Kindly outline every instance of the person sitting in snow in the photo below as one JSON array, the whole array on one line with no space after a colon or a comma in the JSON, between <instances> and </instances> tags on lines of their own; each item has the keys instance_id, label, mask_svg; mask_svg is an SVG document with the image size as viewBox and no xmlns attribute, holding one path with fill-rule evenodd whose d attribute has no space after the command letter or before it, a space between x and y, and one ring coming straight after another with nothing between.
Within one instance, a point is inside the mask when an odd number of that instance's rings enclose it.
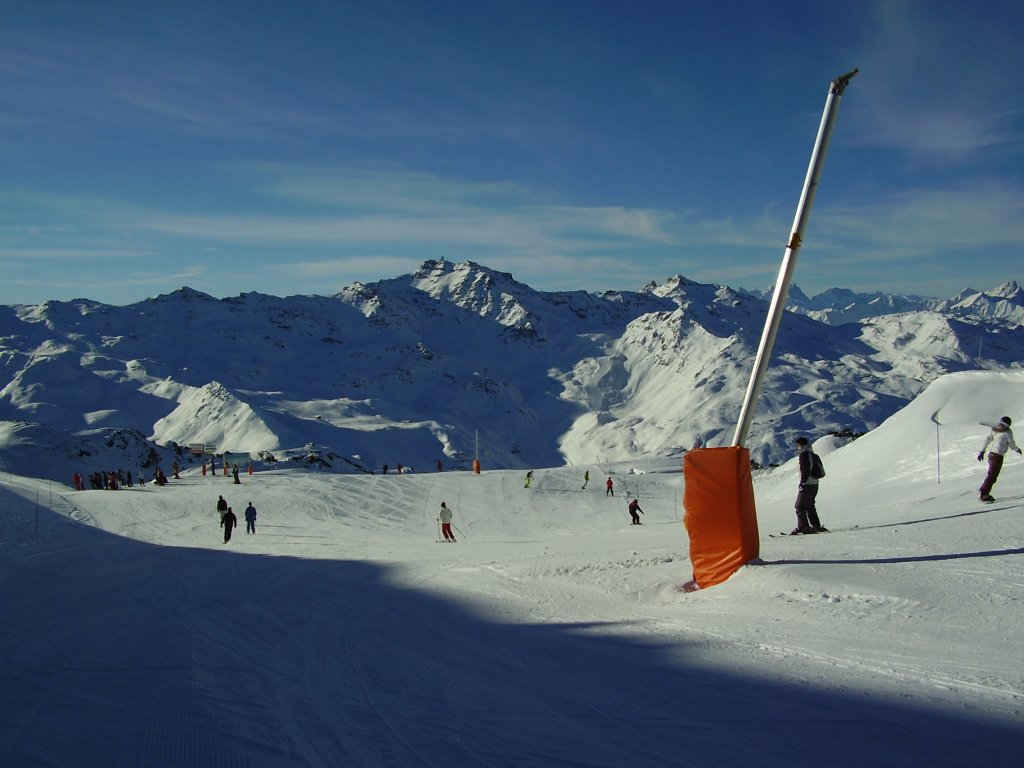
<instances>
[{"instance_id":1,"label":"person sitting in snow","mask_svg":"<svg viewBox=\"0 0 1024 768\"><path fill-rule=\"evenodd\" d=\"M1019 455L1023 452L1016 444L1010 427L1012 422L1010 416L1003 416L998 424L992 427L977 457L979 463L984 460L986 450L991 444L991 449L988 453L988 470L985 478L979 489L979 500L993 503L994 499L991 495L991 490L998 479L1006 452L1013 448Z\"/></svg>"}]
</instances>

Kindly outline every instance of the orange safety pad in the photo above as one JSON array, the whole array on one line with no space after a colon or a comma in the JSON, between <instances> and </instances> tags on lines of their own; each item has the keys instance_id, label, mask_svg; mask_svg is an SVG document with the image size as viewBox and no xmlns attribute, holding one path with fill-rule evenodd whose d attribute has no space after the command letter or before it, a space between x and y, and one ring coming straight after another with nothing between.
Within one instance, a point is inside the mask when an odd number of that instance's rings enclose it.
<instances>
[{"instance_id":1,"label":"orange safety pad","mask_svg":"<svg viewBox=\"0 0 1024 768\"><path fill-rule=\"evenodd\" d=\"M704 588L723 582L744 564L759 556L759 537L751 475L749 451L741 446L720 448L701 448L685 453L683 465L685 487L683 500L685 525L690 541L690 555L694 580L699 587Z\"/></svg>"}]
</instances>

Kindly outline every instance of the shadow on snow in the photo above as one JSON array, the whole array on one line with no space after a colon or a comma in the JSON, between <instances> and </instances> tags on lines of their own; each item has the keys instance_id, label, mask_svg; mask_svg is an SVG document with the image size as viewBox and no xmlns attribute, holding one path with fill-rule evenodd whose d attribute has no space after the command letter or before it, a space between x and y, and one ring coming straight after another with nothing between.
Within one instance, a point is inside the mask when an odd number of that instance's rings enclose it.
<instances>
[{"instance_id":1,"label":"shadow on snow","mask_svg":"<svg viewBox=\"0 0 1024 768\"><path fill-rule=\"evenodd\" d=\"M189 768L225 766L628 766L959 765L1015 762L1024 743L1024 731L963 716L907 708L858 691L843 695L730 674L701 664L694 645L661 646L583 625L504 624L455 601L400 586L395 571L379 564L236 554L226 551L160 547L108 535L45 512L38 539L0 552L0 656L0 763L6 765L153 766Z\"/></svg>"}]
</instances>

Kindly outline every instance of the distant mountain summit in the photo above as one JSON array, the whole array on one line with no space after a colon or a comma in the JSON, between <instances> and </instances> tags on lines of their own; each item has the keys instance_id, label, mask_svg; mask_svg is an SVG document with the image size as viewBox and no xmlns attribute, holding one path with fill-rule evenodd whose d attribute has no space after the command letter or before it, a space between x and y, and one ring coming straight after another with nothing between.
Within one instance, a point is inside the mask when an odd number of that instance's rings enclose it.
<instances>
[{"instance_id":1,"label":"distant mountain summit","mask_svg":"<svg viewBox=\"0 0 1024 768\"><path fill-rule=\"evenodd\" d=\"M674 276L636 291L540 291L479 263L431 260L410 274L368 284L356 283L331 296L276 297L252 292L221 300L188 288L119 308L86 300L0 307L0 421L40 425L70 436L59 444L73 447L77 434L134 433L184 455L180 447L198 443L220 451L313 452L339 470L376 471L383 465L467 467L477 457L485 466L513 468L623 460L640 455L679 455L699 437L711 447L730 442L768 309L765 296ZM966 291L944 301L833 289L810 299L794 286L748 441L754 459L768 464L787 457L794 435L870 431L944 372L1021 367L1024 356L1024 299L1012 280L988 292Z\"/></svg>"},{"instance_id":2,"label":"distant mountain summit","mask_svg":"<svg viewBox=\"0 0 1024 768\"><path fill-rule=\"evenodd\" d=\"M910 295L892 295L879 292L859 293L840 288L832 288L809 298L796 284L791 287L787 295L787 308L830 324L854 322L889 314L922 311L936 311L967 316L997 318L1016 325L1024 325L1024 293L1016 281L1010 280L986 292L968 288L947 299L936 299ZM763 291L744 291L767 301L774 292L774 288Z\"/></svg>"}]
</instances>

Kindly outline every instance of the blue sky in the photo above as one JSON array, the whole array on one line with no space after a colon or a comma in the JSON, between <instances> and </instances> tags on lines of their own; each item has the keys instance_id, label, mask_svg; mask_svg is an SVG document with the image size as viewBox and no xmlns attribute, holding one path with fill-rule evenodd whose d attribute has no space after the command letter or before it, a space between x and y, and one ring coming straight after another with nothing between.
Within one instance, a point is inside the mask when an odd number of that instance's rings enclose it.
<instances>
[{"instance_id":1,"label":"blue sky","mask_svg":"<svg viewBox=\"0 0 1024 768\"><path fill-rule=\"evenodd\" d=\"M1024 243L1024 7L1015 1L739 2L568 0L272 0L261 2L11 0L0 18L0 305L82 297L123 305L187 285L219 297L254 291L279 295L335 293L348 284L404 275L425 259L476 260L543 290L635 289L675 274L708 283L765 289L776 279L831 79L855 67L861 70L846 92L794 280L810 295L833 286L937 296L1022 278Z\"/></svg>"}]
</instances>

